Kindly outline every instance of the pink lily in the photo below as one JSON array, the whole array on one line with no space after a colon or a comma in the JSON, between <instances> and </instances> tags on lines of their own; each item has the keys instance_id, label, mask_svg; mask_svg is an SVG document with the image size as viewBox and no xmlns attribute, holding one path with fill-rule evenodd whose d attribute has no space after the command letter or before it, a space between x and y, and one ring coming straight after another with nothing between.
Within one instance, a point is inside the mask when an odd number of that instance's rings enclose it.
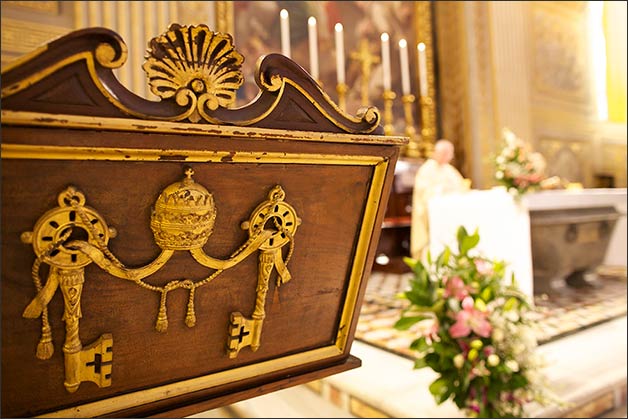
<instances>
[{"instance_id":1,"label":"pink lily","mask_svg":"<svg viewBox=\"0 0 628 419\"><path fill-rule=\"evenodd\" d=\"M444 297L454 297L461 302L465 297L469 296L469 292L473 289L469 286L465 286L464 281L458 276L450 278L445 278L445 284Z\"/></svg>"},{"instance_id":2,"label":"pink lily","mask_svg":"<svg viewBox=\"0 0 628 419\"><path fill-rule=\"evenodd\" d=\"M489 337L491 332L492 328L487 319L487 313L474 308L474 302L472 297L468 296L462 302L462 308L456 315L456 322L450 327L449 332L452 338L459 338L467 336L473 331L473 332L482 337Z\"/></svg>"}]
</instances>

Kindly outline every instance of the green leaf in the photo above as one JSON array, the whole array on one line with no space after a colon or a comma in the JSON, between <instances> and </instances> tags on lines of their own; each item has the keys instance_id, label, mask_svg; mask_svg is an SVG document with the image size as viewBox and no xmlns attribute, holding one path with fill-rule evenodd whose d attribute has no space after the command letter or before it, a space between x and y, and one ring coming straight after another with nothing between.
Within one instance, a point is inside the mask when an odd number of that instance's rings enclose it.
<instances>
[{"instance_id":1,"label":"green leaf","mask_svg":"<svg viewBox=\"0 0 628 419\"><path fill-rule=\"evenodd\" d=\"M431 307L431 311L432 311L438 315L443 311L445 304L445 300L443 299L438 299Z\"/></svg>"},{"instance_id":2,"label":"green leaf","mask_svg":"<svg viewBox=\"0 0 628 419\"><path fill-rule=\"evenodd\" d=\"M480 295L481 298L486 302L490 301L491 298L493 293L491 288L489 287L487 287L483 289Z\"/></svg>"},{"instance_id":3,"label":"green leaf","mask_svg":"<svg viewBox=\"0 0 628 419\"><path fill-rule=\"evenodd\" d=\"M412 342L410 345L410 349L415 350L419 352L426 352L430 347L428 343L427 342L425 337L420 337Z\"/></svg>"},{"instance_id":4,"label":"green leaf","mask_svg":"<svg viewBox=\"0 0 628 419\"><path fill-rule=\"evenodd\" d=\"M438 354L434 353L427 353L429 354L425 355L424 359L427 365L435 371L438 372L440 371L439 365L440 357Z\"/></svg>"},{"instance_id":5,"label":"green leaf","mask_svg":"<svg viewBox=\"0 0 628 419\"><path fill-rule=\"evenodd\" d=\"M419 316L415 316L403 317L396 321L396 322L393 327L398 330L406 330L410 328L412 326L420 321L428 318L430 316L420 315Z\"/></svg>"},{"instance_id":6,"label":"green leaf","mask_svg":"<svg viewBox=\"0 0 628 419\"><path fill-rule=\"evenodd\" d=\"M436 263L437 268L440 268L447 265L448 264L451 253L451 249L447 246L446 245L444 249L438 257Z\"/></svg>"},{"instance_id":7,"label":"green leaf","mask_svg":"<svg viewBox=\"0 0 628 419\"><path fill-rule=\"evenodd\" d=\"M510 382L511 388L515 389L525 387L528 383L528 381L523 375L519 374L513 374L511 377Z\"/></svg>"},{"instance_id":8,"label":"green leaf","mask_svg":"<svg viewBox=\"0 0 628 419\"><path fill-rule=\"evenodd\" d=\"M440 377L430 384L429 389L430 393L435 397L438 404L443 402L442 396L443 396L447 393L449 386L448 380L444 377Z\"/></svg>"},{"instance_id":9,"label":"green leaf","mask_svg":"<svg viewBox=\"0 0 628 419\"><path fill-rule=\"evenodd\" d=\"M460 255L466 255L468 251L476 246L479 242L480 237L479 236L476 229L476 231L473 235L464 237L462 241L459 244Z\"/></svg>"},{"instance_id":10,"label":"green leaf","mask_svg":"<svg viewBox=\"0 0 628 419\"><path fill-rule=\"evenodd\" d=\"M518 306L518 300L514 297L510 297L506 302L504 305L504 310L507 311L514 309Z\"/></svg>"},{"instance_id":11,"label":"green leaf","mask_svg":"<svg viewBox=\"0 0 628 419\"><path fill-rule=\"evenodd\" d=\"M457 232L457 241L459 245L463 242L464 238L466 238L468 235L466 228L463 226L459 226Z\"/></svg>"},{"instance_id":12,"label":"green leaf","mask_svg":"<svg viewBox=\"0 0 628 419\"><path fill-rule=\"evenodd\" d=\"M431 292L426 292L423 290L412 289L412 290L406 292L405 295L408 300L414 305L422 308L426 307L429 311L434 301L433 297Z\"/></svg>"},{"instance_id":13,"label":"green leaf","mask_svg":"<svg viewBox=\"0 0 628 419\"><path fill-rule=\"evenodd\" d=\"M413 270L417 262L417 260L409 257L404 256L403 258L403 262Z\"/></svg>"},{"instance_id":14,"label":"green leaf","mask_svg":"<svg viewBox=\"0 0 628 419\"><path fill-rule=\"evenodd\" d=\"M414 365L414 369L419 369L427 367L427 365L424 358L417 358L415 361Z\"/></svg>"}]
</instances>

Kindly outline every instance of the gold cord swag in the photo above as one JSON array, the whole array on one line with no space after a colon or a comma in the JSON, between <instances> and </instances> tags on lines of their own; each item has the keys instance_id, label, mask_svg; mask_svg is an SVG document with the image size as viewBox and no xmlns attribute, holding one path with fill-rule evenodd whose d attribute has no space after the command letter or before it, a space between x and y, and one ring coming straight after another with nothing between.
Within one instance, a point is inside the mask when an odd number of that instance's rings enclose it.
<instances>
[{"instance_id":1,"label":"gold cord swag","mask_svg":"<svg viewBox=\"0 0 628 419\"><path fill-rule=\"evenodd\" d=\"M32 278L38 293L22 313L25 318L42 317L42 333L36 355L40 359L50 359L54 350L47 306L59 286L64 298L64 316L66 335L63 347L66 368L65 387L70 392L76 391L82 381L91 381L102 387L111 386L113 336L106 333L84 349L79 338L80 300L84 279L84 267L93 262L112 276L128 280L147 290L160 294L155 330L166 333L168 327L167 298L169 292L181 288L189 291L185 323L189 328L196 325L194 299L198 288L208 284L224 271L238 264L255 251L259 251L258 274L255 305L251 319L246 318L239 312L231 313L227 341L227 354L234 359L242 347L250 346L254 352L260 347L261 327L266 314L264 306L270 278L273 270L277 271L277 287L291 279L287 266L294 250L294 236L301 221L293 207L285 201L285 192L278 184L268 193L268 199L260 203L240 227L249 233L248 239L224 261L205 254L203 248L212 232L216 216L216 208L212 194L192 179L194 171L187 167L184 179L165 188L156 201L151 214L151 228L155 241L162 250L155 260L140 268L127 268L108 248L108 240L116 236L116 230L108 226L102 216L95 210L85 205L85 195L71 185L58 196L58 207L46 212L36 223L33 231L24 232L21 237L24 243L32 244L36 257L32 269ZM198 263L214 271L205 278L195 281L188 278L172 280L162 286L152 285L144 280L166 264L175 251L189 251ZM39 272L42 262L50 266L47 282L42 286ZM96 354L102 365L97 369L92 367ZM284 260L284 246L288 249Z\"/></svg>"}]
</instances>

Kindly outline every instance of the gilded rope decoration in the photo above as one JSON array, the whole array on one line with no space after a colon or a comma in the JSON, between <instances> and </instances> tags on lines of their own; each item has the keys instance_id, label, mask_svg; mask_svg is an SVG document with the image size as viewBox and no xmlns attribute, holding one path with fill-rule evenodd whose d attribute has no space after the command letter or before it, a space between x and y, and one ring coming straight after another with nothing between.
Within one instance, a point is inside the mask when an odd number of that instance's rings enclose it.
<instances>
[{"instance_id":1,"label":"gilded rope decoration","mask_svg":"<svg viewBox=\"0 0 628 419\"><path fill-rule=\"evenodd\" d=\"M167 299L169 292L179 289L188 290L185 325L193 328L197 322L194 304L196 290L210 283L224 271L238 264L255 251L259 251L258 276L255 307L251 319L246 318L239 312L232 313L227 335L227 355L234 359L241 349L248 346L254 351L260 348L262 324L266 315L264 306L272 271L277 271L277 288L291 279L287 266L294 249L294 236L301 221L293 207L285 201L285 191L278 185L271 189L266 200L259 204L248 219L241 224L241 228L249 233L249 238L224 260L214 258L206 254L203 249L213 231L216 211L213 195L204 187L193 180L194 171L187 167L184 179L167 187L161 192L152 209L150 225L155 241L162 250L157 258L139 269L126 267L108 248L108 240L116 236L116 231L107 225L103 217L95 210L85 205L86 200L83 193L71 186L58 195L58 207L47 212L37 221L33 230L22 234L22 242L32 244L36 257L31 270L37 294L24 311L23 318L42 318L42 334L37 350L38 359L50 359L54 350L47 306L57 289L61 288L65 306L63 319L66 325L66 334L63 349L65 361L65 386L68 392L75 392L82 381L91 381L102 387L111 386L113 336L106 333L84 349L79 337L79 321L81 317L81 294L85 282L84 267L93 262L112 276L131 281L142 288L159 295L159 304L154 328L163 334L168 328ZM176 251L189 251L197 263L214 270L208 277L195 281L189 278L174 279L162 286L153 285L144 280L164 266ZM50 266L48 278L43 287L38 273L42 262ZM92 368L97 360L100 367ZM240 336L249 336L244 341Z\"/></svg>"}]
</instances>

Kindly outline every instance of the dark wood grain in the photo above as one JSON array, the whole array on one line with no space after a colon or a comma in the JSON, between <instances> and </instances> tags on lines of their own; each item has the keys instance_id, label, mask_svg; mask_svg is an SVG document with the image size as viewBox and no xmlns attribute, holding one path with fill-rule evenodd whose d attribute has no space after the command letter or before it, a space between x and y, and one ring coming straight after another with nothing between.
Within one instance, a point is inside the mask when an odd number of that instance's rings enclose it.
<instances>
[{"instance_id":1,"label":"dark wood grain","mask_svg":"<svg viewBox=\"0 0 628 419\"><path fill-rule=\"evenodd\" d=\"M251 126L268 130L243 127L241 132L218 125L201 133L190 128L199 124L182 123L164 133L147 128L146 121L180 113L182 108L169 102L150 102L131 94L116 80L111 70L95 62L96 80L86 64L101 43L110 44L118 54L119 36L108 30L95 29L76 32L51 43L46 50L3 73L3 87L17 85L61 61L68 63L16 93L3 90L3 111L31 112L29 121L3 123L1 230L2 238L2 417L34 416L201 377L209 377L335 345L343 311L351 310L346 343L339 353L259 374L240 376L196 391L119 409L113 405L105 415L126 417L188 415L358 367L361 363L350 354L360 308L378 241L401 141L382 137L378 121L350 118L338 110L303 69L285 57L272 53L261 62L259 77L269 79L273 74L289 80L275 109ZM140 267L152 261L160 252L150 228L151 211L162 189L182 179L185 167L194 168L194 179L213 195L217 213L213 232L203 250L214 258L227 259L249 236L240 226L275 185L281 185L302 222L296 234L294 252L288 266L293 279L277 289L273 276L268 294L260 349L256 353L245 347L234 360L226 355L229 314L237 310L250 317L255 304L258 266L257 252L195 292L196 325L188 328L184 322L189 292L180 288L167 294L168 327L164 334L155 330L160 294L104 272L93 263L86 267L81 303L80 338L84 347L106 332L114 335L112 385L102 388L84 381L75 394L64 389L64 299L58 291L48 306L55 352L51 359L41 361L34 356L42 325L39 319L23 319L22 312L37 293L30 274L35 257L32 246L21 241L21 233L31 231L41 215L57 206L57 195L72 184L86 196L86 205L97 211L118 234L107 243L110 250L128 267ZM177 252L164 267L144 281L158 287L174 279L200 281L213 272L197 263L187 252ZM88 155L58 158L41 151L36 158L7 158L5 151L14 146L36 146L115 150L123 159L95 159ZM278 93L266 90L255 103L240 109L217 109L213 116L235 126L266 111ZM102 127L74 125L67 115L98 116ZM222 159L189 162L188 156L222 151ZM138 160L136 149L159 156L158 160ZM375 161L387 169L375 184ZM102 95L98 82L115 95L116 102ZM125 107L146 116L139 120L124 111ZM350 280L354 281L355 300L349 299ZM364 224L368 207L371 211L373 224ZM39 274L45 280L49 268L44 263ZM252 154L257 157L241 162L236 157ZM318 137L303 135L300 131L321 133ZM281 156L271 163L267 155ZM121 127L118 121L129 120L129 124Z\"/></svg>"}]
</instances>

